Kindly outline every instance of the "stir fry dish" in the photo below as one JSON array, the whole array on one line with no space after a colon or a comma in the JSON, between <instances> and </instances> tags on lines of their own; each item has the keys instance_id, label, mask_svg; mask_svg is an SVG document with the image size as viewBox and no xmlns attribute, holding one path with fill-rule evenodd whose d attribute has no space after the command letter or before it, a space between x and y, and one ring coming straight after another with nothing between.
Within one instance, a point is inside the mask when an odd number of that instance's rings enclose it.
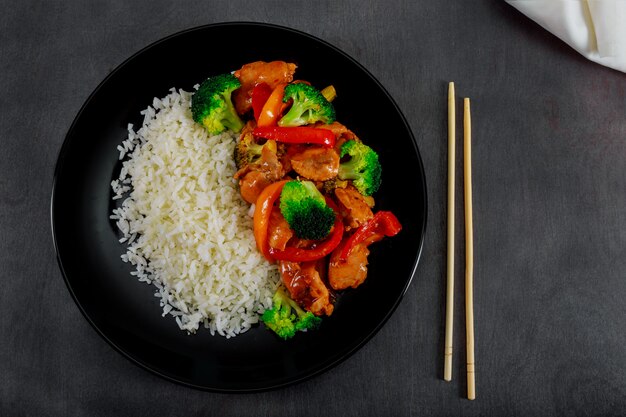
<instances>
[{"instance_id":1,"label":"stir fry dish","mask_svg":"<svg viewBox=\"0 0 626 417\"><path fill-rule=\"evenodd\" d=\"M281 61L267 62L260 61L247 64L235 72L211 77L204 81L193 95L191 107L193 119L213 135L228 130L240 133L234 156L238 171L235 175L241 196L250 205L253 212L253 232L257 247L267 261L277 264L281 275L281 283L273 298L273 306L261 314L261 321L281 338L288 339L298 332L318 327L322 317L332 315L338 292L361 285L367 278L369 246L385 237L392 237L401 231L401 224L391 211L376 211L374 197L381 184L382 169L377 152L365 143L352 131L338 121L332 102L338 97L333 85L320 89L305 80L294 79L297 65Z\"/></svg>"}]
</instances>

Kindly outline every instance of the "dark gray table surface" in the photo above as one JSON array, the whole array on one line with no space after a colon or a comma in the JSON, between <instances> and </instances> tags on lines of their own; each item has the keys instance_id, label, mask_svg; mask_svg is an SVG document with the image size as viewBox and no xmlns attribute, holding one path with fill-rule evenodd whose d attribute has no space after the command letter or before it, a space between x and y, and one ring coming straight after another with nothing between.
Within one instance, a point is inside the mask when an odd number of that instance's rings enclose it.
<instances>
[{"instance_id":1,"label":"dark gray table surface","mask_svg":"<svg viewBox=\"0 0 626 417\"><path fill-rule=\"evenodd\" d=\"M626 75L588 61L503 2L494 0L309 2L271 1L168 2L164 1L52 2L2 0L0 7L0 124L2 150L0 156L0 416L199 415L299 416L424 415L475 416L536 415L625 415L626 407ZM389 322L366 346L337 367L309 381L277 391L245 395L209 394L173 384L141 370L112 349L87 323L72 300L57 265L50 232L49 206L54 166L63 138L84 100L110 71L140 48L167 35L196 25L235 20L270 22L306 31L336 45L367 67L392 94L410 122L423 157L429 190L429 220L422 259L409 291ZM458 95L472 97L474 139L475 293L477 401L465 400L463 263L458 261L454 375L452 383L442 382L442 363L445 278L446 90L448 80L456 81ZM457 259L462 259L463 246L459 243Z\"/></svg>"}]
</instances>

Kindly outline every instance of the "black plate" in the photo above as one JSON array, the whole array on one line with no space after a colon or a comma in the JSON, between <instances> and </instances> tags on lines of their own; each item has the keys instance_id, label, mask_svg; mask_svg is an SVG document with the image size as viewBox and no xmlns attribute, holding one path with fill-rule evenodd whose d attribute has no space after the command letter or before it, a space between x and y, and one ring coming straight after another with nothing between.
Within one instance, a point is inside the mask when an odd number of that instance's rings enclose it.
<instances>
[{"instance_id":1,"label":"black plate","mask_svg":"<svg viewBox=\"0 0 626 417\"><path fill-rule=\"evenodd\" d=\"M304 33L283 27L252 23L226 23L195 28L170 36L143 49L118 67L100 84L81 109L68 132L57 162L52 197L52 230L59 264L70 292L85 317L104 339L133 362L167 379L197 388L216 391L254 391L274 388L300 381L326 370L351 355L377 332L394 311L409 286L420 255L426 223L426 188L422 162L410 128L394 101L375 78L357 62L330 44ZM338 119L379 152L383 170L383 184L376 196L378 209L392 210L401 221L404 230L397 236L373 245L368 279L360 288L343 293L332 317L325 319L319 330L301 334L289 341L282 341L260 326L232 339L211 335L204 329L191 336L180 330L171 316L164 318L153 288L129 275L131 267L119 259L125 248L118 242L119 234L109 217L112 207L110 183L119 173L117 146L125 139L127 123L141 124L140 111L151 104L153 97L164 97L172 86L189 90L209 75L231 71L248 62L257 60L285 60L298 64L297 78L309 80L316 86L334 85L339 93L335 103Z\"/></svg>"}]
</instances>

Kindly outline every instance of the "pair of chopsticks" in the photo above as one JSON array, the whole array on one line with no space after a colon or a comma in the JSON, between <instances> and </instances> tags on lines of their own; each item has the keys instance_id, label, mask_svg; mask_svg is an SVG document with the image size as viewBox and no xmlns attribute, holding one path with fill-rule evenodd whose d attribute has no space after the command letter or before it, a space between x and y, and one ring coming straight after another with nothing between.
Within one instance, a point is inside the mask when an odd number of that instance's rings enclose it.
<instances>
[{"instance_id":1,"label":"pair of chopsticks","mask_svg":"<svg viewBox=\"0 0 626 417\"><path fill-rule=\"evenodd\" d=\"M474 323L473 316L473 232L472 209L471 154L471 129L470 98L464 98L464 188L464 193L466 254L465 291L466 319L467 382L467 396L470 401L475 399ZM453 330L454 296L454 258L455 236L455 150L456 134L455 96L454 83L450 81L448 92L448 196L447 219L448 223L447 236L447 282L446 305L446 319L444 361L444 380L450 381L452 376Z\"/></svg>"}]
</instances>

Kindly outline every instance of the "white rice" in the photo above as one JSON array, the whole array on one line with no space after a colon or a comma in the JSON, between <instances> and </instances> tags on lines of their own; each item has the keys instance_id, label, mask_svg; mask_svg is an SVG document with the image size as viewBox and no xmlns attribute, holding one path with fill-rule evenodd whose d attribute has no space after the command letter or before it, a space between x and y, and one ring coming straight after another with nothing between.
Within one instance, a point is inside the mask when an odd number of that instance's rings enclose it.
<instances>
[{"instance_id":1,"label":"white rice","mask_svg":"<svg viewBox=\"0 0 626 417\"><path fill-rule=\"evenodd\" d=\"M141 113L144 117L143 126L135 132L129 124L127 138L118 148L121 160L125 158L119 178L111 182L115 199L125 199L119 208L114 209L112 216L123 236L120 242L129 244L121 259L135 266L133 273L140 281L154 284L164 315L172 315L181 329L194 333L202 323L214 334L231 337L246 331L259 320L259 314L271 306L271 298L279 282L277 268L265 260L256 249L248 206L240 196L233 176L236 171L233 156L237 135L230 132L211 137L192 120L190 108L191 93L173 89L165 98L154 100L152 105Z\"/></svg>"}]
</instances>

